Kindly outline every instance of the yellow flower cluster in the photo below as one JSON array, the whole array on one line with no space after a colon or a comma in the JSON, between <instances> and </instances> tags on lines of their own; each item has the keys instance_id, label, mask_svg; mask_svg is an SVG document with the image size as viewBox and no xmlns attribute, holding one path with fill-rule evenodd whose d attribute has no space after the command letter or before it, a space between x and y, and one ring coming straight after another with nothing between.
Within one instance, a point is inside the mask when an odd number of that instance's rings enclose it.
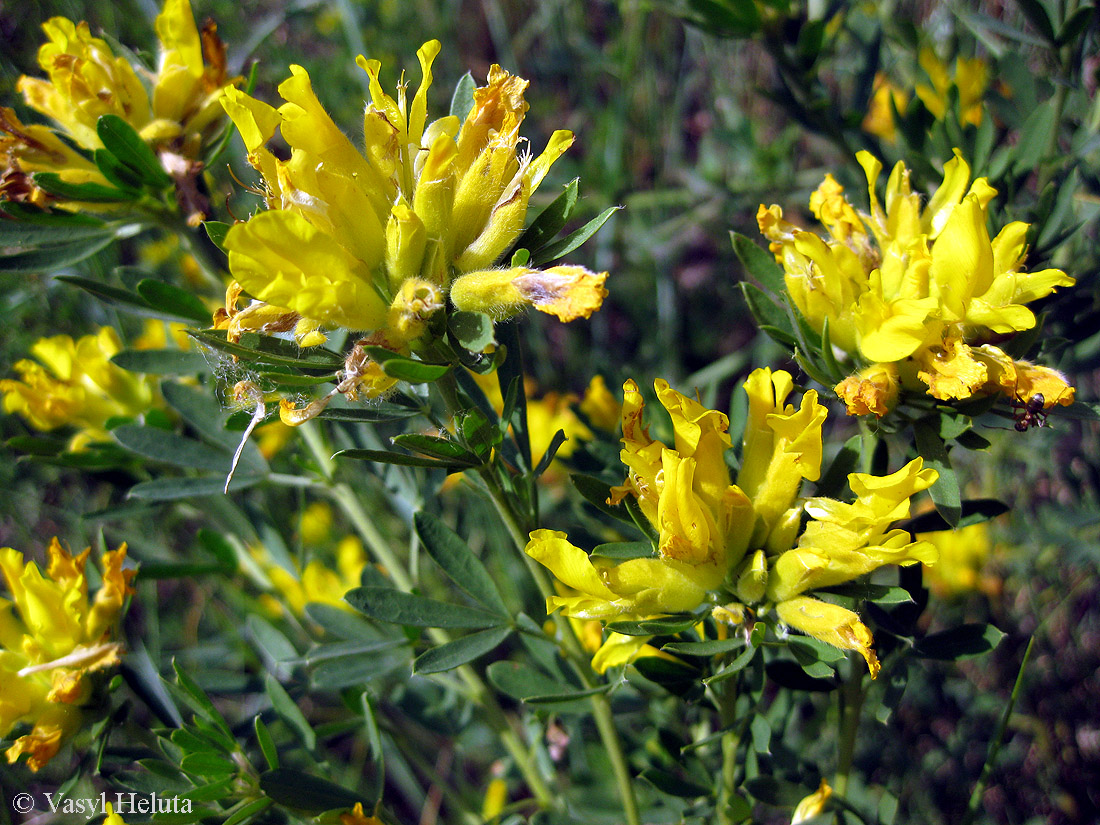
<instances>
[{"instance_id":1,"label":"yellow flower cluster","mask_svg":"<svg viewBox=\"0 0 1100 825\"><path fill-rule=\"evenodd\" d=\"M49 431L66 425L78 429L70 444L70 450L80 450L90 442L108 439L106 422L113 417L132 417L145 412L155 405L158 395L152 379L129 372L111 363L110 359L123 348L117 334L111 327L102 327L98 333L75 340L66 335L40 339L30 349L37 361L22 359L14 365L21 378L0 380L0 392L4 393L4 411L20 413L34 429Z\"/></svg>"},{"instance_id":2,"label":"yellow flower cluster","mask_svg":"<svg viewBox=\"0 0 1100 825\"><path fill-rule=\"evenodd\" d=\"M857 212L844 195L843 188L829 174L810 199L810 209L830 233L826 239L786 222L779 206L759 207L758 224L785 273L786 288L802 316L819 332L828 323L831 344L867 367L835 387L851 414L884 414L894 405L900 389L927 393L940 401L999 393L1024 402L1042 394L1044 407L1072 404L1075 390L1055 370L1012 359L989 339L1033 328L1037 318L1025 305L1075 281L1057 268L1026 273L1023 268L1027 223L1011 222L991 239L987 230L988 205L997 192L981 177L968 184L971 170L956 149L955 157L945 165L943 183L922 209L921 196L910 189L908 168L900 161L889 175L883 203L874 192L883 165L866 151L856 156L866 174L870 192L869 212Z\"/></svg>"},{"instance_id":3,"label":"yellow flower cluster","mask_svg":"<svg viewBox=\"0 0 1100 825\"><path fill-rule=\"evenodd\" d=\"M253 556L277 593L278 597L269 595L262 599L273 614L281 614L283 605L296 616L302 616L308 603L321 603L345 609L351 609L343 597L346 592L360 586L362 573L367 563L366 553L359 539L353 536L347 536L337 544L336 570L332 569L319 559L312 559L304 568L291 571L275 562L262 547L253 551Z\"/></svg>"},{"instance_id":4,"label":"yellow flower cluster","mask_svg":"<svg viewBox=\"0 0 1100 825\"><path fill-rule=\"evenodd\" d=\"M447 116L428 123L427 96L440 43L432 40L417 51L423 79L411 102L401 82L396 100L384 92L379 80L380 63L360 57L357 62L369 77L370 97L363 120L363 152L356 148L323 109L302 66L291 66L292 76L278 87L285 103L277 109L230 87L221 101L243 137L250 163L262 174L267 209L232 227L225 238L232 277L259 302L239 312L230 308L221 324L234 336L244 329L294 329L301 342L318 343L316 331L321 324L372 333L369 342L402 352L429 331L429 323L449 299L459 309L485 312L500 320L531 306L566 321L589 316L603 302L605 274L563 265L543 271L526 268L491 269L523 230L529 200L551 167L574 140L569 131L555 131L543 153L535 157L523 149L519 131L528 106L523 97L528 82L493 65L486 86L476 89L467 118ZM290 158L281 161L265 146L278 130L290 149Z\"/></svg>"},{"instance_id":5,"label":"yellow flower cluster","mask_svg":"<svg viewBox=\"0 0 1100 825\"><path fill-rule=\"evenodd\" d=\"M989 65L983 58L957 58L953 77L948 67L930 47L920 49L918 60L930 83L914 83L913 90L932 116L941 121L945 119L951 88L957 89L960 118L962 124L981 125L984 111L984 97L989 85ZM904 112L909 98L906 92L880 71L875 77L872 96L862 126L865 131L889 141L895 140L897 129L893 113L895 108Z\"/></svg>"},{"instance_id":6,"label":"yellow flower cluster","mask_svg":"<svg viewBox=\"0 0 1100 825\"><path fill-rule=\"evenodd\" d=\"M573 592L548 598L547 608L575 618L609 620L639 619L694 610L708 603L719 620L738 622L752 610L759 616L773 611L780 622L840 648L860 651L873 675L878 669L870 631L853 611L805 594L853 579L886 564L934 563L935 547L889 525L909 515L909 498L934 483L938 475L918 458L885 478L853 472L848 481L857 499L851 505L827 498L799 499L803 480L818 480L822 456L822 426L828 414L812 389L804 393L799 407L786 403L794 388L790 374L758 368L744 384L750 407L742 442L742 464L734 483L724 456L731 444L727 417L679 393L660 380L655 383L657 396L671 418L676 440L673 448L650 438L642 420L645 405L633 380L624 385L622 462L629 468L625 484L612 490L613 501L632 496L659 536L656 556L617 562L592 557L570 543L564 533L548 530L533 531L526 552L549 569ZM593 661L599 670L631 659L647 638L625 639L612 635Z\"/></svg>"},{"instance_id":7,"label":"yellow flower cluster","mask_svg":"<svg viewBox=\"0 0 1100 825\"><path fill-rule=\"evenodd\" d=\"M130 583L136 571L123 569L126 545L104 554L102 585L90 602L85 569L90 548L74 558L54 538L49 548L46 576L33 561L25 563L22 554L11 548L0 548L0 565L11 599L0 598L0 736L6 737L18 723L32 723L32 731L16 740L7 750L7 761L14 762L26 753L29 767L36 771L56 754L63 740L80 726L80 705L87 700L90 688L85 675L119 663L120 644L111 637L126 597L133 592Z\"/></svg>"},{"instance_id":8,"label":"yellow flower cluster","mask_svg":"<svg viewBox=\"0 0 1100 825\"><path fill-rule=\"evenodd\" d=\"M76 150L45 125L23 125L9 108L0 109L0 154L6 155L7 165L0 197L44 203L44 194L27 183L25 175L35 172L55 172L67 183L109 183L85 154L104 147L97 133L97 120L108 113L121 117L160 155L168 173L174 176L189 175L188 162L196 159L204 142L213 134L223 113L218 101L227 83L224 44L217 38L215 25L209 21L199 33L188 0L167 0L155 24L160 45L158 65L149 93L137 70L124 58L115 56L106 40L92 36L87 22L76 24L64 17L53 17L43 25L48 41L39 49L38 62L48 79L21 77L17 85L29 107L49 117Z\"/></svg>"}]
</instances>

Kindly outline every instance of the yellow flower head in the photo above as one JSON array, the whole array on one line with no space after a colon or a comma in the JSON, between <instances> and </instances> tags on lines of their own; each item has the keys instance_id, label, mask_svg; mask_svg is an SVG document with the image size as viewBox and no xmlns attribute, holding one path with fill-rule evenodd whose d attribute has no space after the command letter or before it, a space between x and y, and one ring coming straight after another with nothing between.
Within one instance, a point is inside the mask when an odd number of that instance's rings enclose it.
<instances>
[{"instance_id":1,"label":"yellow flower head","mask_svg":"<svg viewBox=\"0 0 1100 825\"><path fill-rule=\"evenodd\" d=\"M369 78L370 99L364 116L362 153L336 126L317 99L306 70L296 65L278 91L285 101L278 110L235 89L227 89L222 104L241 132L250 162L262 175L268 209L231 228L226 238L231 273L244 289L265 303L330 326L377 331L391 348L403 349L426 333L431 315L443 308L447 295L458 308L484 311L502 319L529 305L565 320L589 316L602 302L604 274L591 273L578 267L555 267L544 272L524 268L496 271L490 269L523 231L529 200L554 162L574 141L570 131L556 131L537 158L523 148L519 132L527 107L524 97L527 82L493 65L486 84L473 93L473 106L464 120L452 115L428 122L427 96L440 43L432 40L418 50L422 81L410 101L402 81L395 99L382 90L379 61L357 59ZM290 159L279 160L266 146L277 130L291 149Z\"/></svg>"},{"instance_id":2,"label":"yellow flower head","mask_svg":"<svg viewBox=\"0 0 1100 825\"><path fill-rule=\"evenodd\" d=\"M0 548L0 566L11 600L0 597L0 736L7 736L17 723L32 723L33 731L17 740L6 752L9 763L27 753L29 766L36 771L56 754L63 740L80 726L79 705L87 700L89 689L86 674L117 664L120 646L111 636L136 571L123 569L126 552L125 544L103 556L102 586L90 601L85 571L90 548L74 558L55 538L49 547L47 572L44 576L34 562L24 563L23 555L12 548Z\"/></svg>"},{"instance_id":3,"label":"yellow flower head","mask_svg":"<svg viewBox=\"0 0 1100 825\"><path fill-rule=\"evenodd\" d=\"M798 310L818 332L828 323L831 343L866 368L835 387L852 414L885 414L901 390L925 392L940 400L969 398L975 395L1001 393L1027 402L1035 393L1018 374L1037 375L1033 366L1014 361L987 339L1033 328L1037 320L1027 304L1075 281L1058 269L1024 272L1026 224L1013 221L991 239L987 230L989 203L996 194L983 177L970 182L970 168L956 149L955 157L945 165L943 183L926 203L910 187L908 168L899 161L887 179L884 202L875 193L882 164L867 152L857 154L870 189L868 212L855 210L830 175L810 200L810 207L828 231L826 238L784 222L780 207L760 208L757 222L784 270L787 289ZM1074 392L1065 380L1043 376L1045 406L1072 404Z\"/></svg>"},{"instance_id":4,"label":"yellow flower head","mask_svg":"<svg viewBox=\"0 0 1100 825\"><path fill-rule=\"evenodd\" d=\"M907 533L889 526L909 513L909 498L932 485L938 476L917 458L895 473L884 477L853 473L848 480L856 500L849 504L826 498L799 499L802 481L819 479L822 454L822 427L827 413L812 390L805 392L798 407L786 402L794 387L789 373L758 369L744 382L749 402L740 469L734 482L724 456L731 444L727 417L671 389L665 381L654 382L658 398L671 417L675 440L673 447L651 438L643 423L644 402L633 380L624 384L622 459L628 470L626 483L612 490L612 503L632 496L658 535L656 555L619 562L592 556L570 543L563 532L535 530L525 552L550 569L569 592L548 598L547 610L561 609L567 616L608 621L693 611L708 602L726 620L750 608L762 612L774 609L781 622L841 648L857 650L864 656L873 675L878 670L870 632L853 611L804 595L810 591L843 583L885 565L935 561L935 548L927 542L911 542ZM634 646L608 638L615 651L596 653L600 664L621 663L635 655L646 638L633 636Z\"/></svg>"},{"instance_id":5,"label":"yellow flower head","mask_svg":"<svg viewBox=\"0 0 1100 825\"><path fill-rule=\"evenodd\" d=\"M121 117L155 150L187 159L196 159L204 142L216 131L222 112L217 100L230 81L226 76L225 50L211 21L198 31L188 0L167 0L155 24L160 47L150 95L140 76L144 69L135 69L126 58L115 56L106 40L92 36L87 22L75 23L65 17L54 17L42 25L48 41L39 48L38 61L47 78L21 77L17 85L28 106L51 119L65 138L87 153L103 147L96 130L98 118L109 113ZM40 171L57 172L67 182L107 182L92 163L55 136L53 131L42 126L21 124L10 110L1 110L0 115L0 151L8 156L8 166L25 173Z\"/></svg>"},{"instance_id":6,"label":"yellow flower head","mask_svg":"<svg viewBox=\"0 0 1100 825\"><path fill-rule=\"evenodd\" d=\"M935 545L939 554L939 560L935 566L926 569L926 580L933 591L942 596L954 596L976 591L995 596L1000 587L1000 580L993 574L986 572L986 568L994 551L994 546L987 522L980 522L960 529L923 534L919 536Z\"/></svg>"},{"instance_id":7,"label":"yellow flower head","mask_svg":"<svg viewBox=\"0 0 1100 825\"><path fill-rule=\"evenodd\" d=\"M957 58L954 77L950 76L949 69L930 47L921 48L918 60L921 67L927 75L931 84L917 83L913 90L931 114L938 120L945 120L950 89L954 86L958 91L960 119L962 123L977 126L981 124L983 115L983 100L989 84L989 66L983 58Z\"/></svg>"},{"instance_id":8,"label":"yellow flower head","mask_svg":"<svg viewBox=\"0 0 1100 825\"><path fill-rule=\"evenodd\" d=\"M20 413L34 429L49 431L65 425L79 429L69 447L76 451L92 441L107 439L106 421L114 417L132 417L147 411L157 403L158 396L152 379L129 372L113 364L110 359L123 348L116 332L111 327L102 327L96 335L85 336L75 341L71 337L63 335L40 339L30 349L38 362L26 359L16 362L15 367L21 378L0 380L0 392L4 392L4 411Z\"/></svg>"},{"instance_id":9,"label":"yellow flower head","mask_svg":"<svg viewBox=\"0 0 1100 825\"><path fill-rule=\"evenodd\" d=\"M361 542L355 536L347 536L337 544L336 570L317 559L312 559L303 569L296 567L291 571L278 564L262 549L253 550L253 554L265 574L279 595L279 601L297 616L303 615L306 605L312 603L320 603L347 609L351 609L344 600L344 594L360 585L362 573L367 563L367 558Z\"/></svg>"}]
</instances>

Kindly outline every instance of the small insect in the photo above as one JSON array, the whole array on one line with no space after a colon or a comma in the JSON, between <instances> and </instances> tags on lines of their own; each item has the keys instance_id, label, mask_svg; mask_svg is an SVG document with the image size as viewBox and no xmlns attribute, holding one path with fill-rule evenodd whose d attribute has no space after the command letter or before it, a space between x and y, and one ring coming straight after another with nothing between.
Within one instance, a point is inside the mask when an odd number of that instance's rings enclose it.
<instances>
[{"instance_id":1,"label":"small insect","mask_svg":"<svg viewBox=\"0 0 1100 825\"><path fill-rule=\"evenodd\" d=\"M1045 396L1041 393L1037 393L1029 397L1026 401L1018 396L1012 402L1015 422L1014 427L1017 432L1025 432L1032 427L1040 428L1045 425L1047 417L1045 410Z\"/></svg>"}]
</instances>

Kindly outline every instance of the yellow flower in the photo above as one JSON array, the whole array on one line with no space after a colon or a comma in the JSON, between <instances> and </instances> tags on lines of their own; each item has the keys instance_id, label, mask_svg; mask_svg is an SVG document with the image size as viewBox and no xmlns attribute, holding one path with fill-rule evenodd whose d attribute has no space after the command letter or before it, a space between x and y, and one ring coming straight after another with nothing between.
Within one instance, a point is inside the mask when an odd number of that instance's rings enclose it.
<instances>
[{"instance_id":1,"label":"yellow flower","mask_svg":"<svg viewBox=\"0 0 1100 825\"><path fill-rule=\"evenodd\" d=\"M339 819L341 825L383 825L382 820L372 815L371 816L365 815L362 802L357 802L351 811L340 814Z\"/></svg>"},{"instance_id":2,"label":"yellow flower","mask_svg":"<svg viewBox=\"0 0 1100 825\"><path fill-rule=\"evenodd\" d=\"M547 608L575 618L614 621L693 611L708 603L720 620L741 622L748 607L760 614L773 609L781 622L835 646L861 652L873 676L878 670L870 632L854 612L804 594L848 581L885 565L935 561L935 547L924 541L911 542L907 533L889 526L909 515L909 498L932 485L938 474L915 459L896 473L883 477L854 473L848 479L856 500L849 504L822 497L799 500L802 481L819 479L822 454L822 427L827 413L812 390L805 392L798 408L786 402L794 387L789 373L758 369L743 384L749 398L748 418L742 440L742 465L734 484L723 454L731 444L726 416L672 390L664 380L655 382L657 396L671 417L675 440L674 448L652 439L642 424L644 404L633 380L624 385L622 460L629 470L625 484L612 490L612 503L631 495L658 535L656 555L620 562L594 557L570 543L564 533L545 529L533 532L525 552L551 570L570 591L547 598ZM593 660L603 668L630 660L648 640L642 636L620 641L611 635Z\"/></svg>"},{"instance_id":3,"label":"yellow flower","mask_svg":"<svg viewBox=\"0 0 1100 825\"><path fill-rule=\"evenodd\" d=\"M282 602L295 615L302 616L308 603L320 603L347 609L351 609L344 600L344 594L360 585L362 573L367 563L367 558L361 542L355 536L346 536L337 546L337 562L335 571L319 559L313 559L302 569L296 567L291 571L278 564L261 549L254 550L253 555L277 592Z\"/></svg>"},{"instance_id":4,"label":"yellow flower","mask_svg":"<svg viewBox=\"0 0 1100 825\"><path fill-rule=\"evenodd\" d=\"M45 577L34 562L24 563L23 555L12 548L0 548L0 565L11 599L0 598L0 736L7 736L17 723L33 723L33 731L19 738L6 752L9 763L27 753L29 766L36 771L55 755L63 741L80 726L79 706L87 700L90 689L85 675L119 663L120 643L110 640L126 597L133 592L130 583L136 571L123 569L127 545L103 554L103 585L89 602L85 568L90 548L74 558L55 538L49 546L47 571Z\"/></svg>"},{"instance_id":5,"label":"yellow flower","mask_svg":"<svg viewBox=\"0 0 1100 825\"><path fill-rule=\"evenodd\" d=\"M63 136L85 153L103 148L96 130L98 118L109 113L121 117L160 155L169 175L191 177L198 171L188 166L217 128L222 113L218 100L229 81L225 72L225 47L217 37L215 25L209 21L199 33L188 0L167 0L155 24L160 45L157 70L152 79L152 95L140 78L143 69L136 69L124 58L115 56L106 40L92 36L87 22L77 24L64 17L54 17L42 25L48 41L39 48L38 63L48 79L22 76L16 85L29 107L49 117ZM108 183L95 166L43 126L21 124L10 110L2 110L0 126L8 136L0 139L0 151L7 155L9 168L25 173L46 171L58 173L64 181Z\"/></svg>"},{"instance_id":6,"label":"yellow flower","mask_svg":"<svg viewBox=\"0 0 1100 825\"><path fill-rule=\"evenodd\" d=\"M999 590L1000 583L998 577L984 572L987 564L995 550L987 522L981 522L961 529L923 534L917 537L928 541L937 547L940 559L935 566L926 568L926 580L933 591L942 596L953 596L975 591L993 595Z\"/></svg>"},{"instance_id":7,"label":"yellow flower","mask_svg":"<svg viewBox=\"0 0 1100 825\"><path fill-rule=\"evenodd\" d=\"M927 74L931 84L917 83L913 90L936 120L945 120L950 88L954 87L958 90L960 119L963 124L981 125L983 114L983 101L989 80L988 62L980 58L957 58L954 77L950 78L947 66L939 58L933 49L926 47L921 49L918 60L921 67Z\"/></svg>"},{"instance_id":8,"label":"yellow flower","mask_svg":"<svg viewBox=\"0 0 1100 825\"><path fill-rule=\"evenodd\" d=\"M291 66L292 77L278 87L285 102L278 110L230 87L222 103L242 135L251 164L262 174L268 210L232 227L226 238L231 273L242 287L262 302L324 325L374 331L374 340L394 350L406 350L431 329L430 317L444 307L448 294L457 308L487 311L500 319L531 304L564 320L588 316L602 301L604 276L572 266L546 270L489 270L521 234L530 198L554 162L573 142L572 132L556 131L538 157L520 150L527 82L493 65L486 86L477 89L466 121L452 115L428 122L427 97L440 44L433 39L417 51L423 80L410 102L402 82L396 100L384 92L379 80L380 64L360 57L357 64L368 74L370 94L363 123L364 149L361 153L324 112L304 68ZM290 148L290 158L282 161L265 147L277 130Z\"/></svg>"},{"instance_id":9,"label":"yellow flower","mask_svg":"<svg viewBox=\"0 0 1100 825\"><path fill-rule=\"evenodd\" d=\"M122 347L119 337L112 328L102 327L97 334L85 336L75 341L66 335L40 339L30 349L38 362L22 359L14 365L21 378L0 380L0 392L4 392L4 411L20 413L34 429L47 431L71 425L79 430L70 443L70 450L79 450L92 441L108 439L106 424L110 418L137 416L155 406L158 397L153 380L124 370L109 361Z\"/></svg>"},{"instance_id":10,"label":"yellow flower","mask_svg":"<svg viewBox=\"0 0 1100 825\"><path fill-rule=\"evenodd\" d=\"M897 130L894 115L894 109L903 113L908 102L908 97L904 91L889 80L883 72L877 72L873 82L872 96L869 101L867 113L862 123L863 130L890 142L895 141Z\"/></svg>"},{"instance_id":11,"label":"yellow flower","mask_svg":"<svg viewBox=\"0 0 1100 825\"><path fill-rule=\"evenodd\" d=\"M780 207L760 207L757 223L785 272L785 284L795 305L811 326L820 332L828 322L831 343L865 368L835 387L852 414L885 414L901 390L925 392L942 401L998 393L1026 402L1041 391L1045 407L1072 404L1075 390L1052 369L1040 375L1030 363L1014 361L988 339L1031 329L1037 321L1027 304L1075 281L1058 269L1024 272L1026 224L1013 221L992 238L987 234L988 205L996 193L983 177L970 182L970 169L956 149L955 157L944 166L944 181L922 209L921 196L910 189L908 169L899 161L889 176L882 204L874 190L883 166L866 151L856 156L865 171L870 191L868 212L856 211L844 196L842 188L829 175L810 201L811 209L828 231L826 239L784 221ZM1031 389L1025 376L1034 376L1044 389Z\"/></svg>"},{"instance_id":12,"label":"yellow flower","mask_svg":"<svg viewBox=\"0 0 1100 825\"><path fill-rule=\"evenodd\" d=\"M791 825L795 825L820 815L824 810L827 802L832 794L832 789L823 778L819 786L818 790L802 799L797 806L792 816Z\"/></svg>"},{"instance_id":13,"label":"yellow flower","mask_svg":"<svg viewBox=\"0 0 1100 825\"><path fill-rule=\"evenodd\" d=\"M106 807L107 816L102 825L126 825L126 824L120 815L115 812L112 804L107 802Z\"/></svg>"}]
</instances>

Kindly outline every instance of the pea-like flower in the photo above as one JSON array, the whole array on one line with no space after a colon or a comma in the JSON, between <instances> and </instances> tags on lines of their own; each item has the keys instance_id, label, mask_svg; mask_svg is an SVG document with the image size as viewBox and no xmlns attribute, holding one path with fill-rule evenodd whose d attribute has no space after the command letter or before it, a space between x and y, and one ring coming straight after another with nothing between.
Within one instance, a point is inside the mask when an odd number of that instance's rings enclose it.
<instances>
[{"instance_id":1,"label":"pea-like flower","mask_svg":"<svg viewBox=\"0 0 1100 825\"><path fill-rule=\"evenodd\" d=\"M844 196L842 187L829 175L810 199L810 209L830 233L827 239L786 222L779 206L759 207L758 222L785 274L786 287L800 314L819 332L828 324L831 344L848 355L860 370L834 388L853 414L873 413L881 417L895 404L900 391L921 392L943 401L998 393L1025 403L1041 394L1044 408L1073 403L1074 390L1056 370L1013 359L990 340L1034 327L1036 316L1026 305L1075 281L1059 269L1024 271L1026 223L1013 221L991 239L987 230L988 206L996 193L984 178L970 180L970 169L956 149L955 157L945 165L943 183L923 208L920 195L911 190L908 168L900 161L889 175L882 204L874 193L882 164L867 152L857 154L870 188L869 212L858 212Z\"/></svg>"},{"instance_id":2,"label":"pea-like flower","mask_svg":"<svg viewBox=\"0 0 1100 825\"><path fill-rule=\"evenodd\" d=\"M357 59L369 78L370 96L363 119L363 152L356 148L322 108L304 68L295 65L278 90L285 102L277 109L230 87L222 103L243 137L250 163L261 173L267 209L232 227L225 238L231 273L244 290L272 309L254 313L261 329L282 312L289 319L370 332L371 343L402 351L430 332L431 318L450 300L458 309L484 311L499 320L531 306L566 320L589 316L602 302L605 273L592 273L577 267L492 269L523 230L529 200L552 165L573 142L572 132L557 130L537 157L523 148L519 130L528 106L523 97L528 82L493 65L486 85L473 91L472 107L464 120L452 115L428 122L427 96L440 43L432 40L418 50L423 81L410 101L400 83L396 100L382 90L379 61ZM265 146L278 130L290 149L290 158L281 161Z\"/></svg>"},{"instance_id":3,"label":"pea-like flower","mask_svg":"<svg viewBox=\"0 0 1100 825\"><path fill-rule=\"evenodd\" d=\"M95 334L74 340L66 334L40 339L31 347L31 354L38 360L22 359L14 365L21 378L0 380L0 392L4 393L3 410L20 414L35 429L48 431L67 426L75 427L78 431L70 443L70 450L79 450L91 442L109 439L106 425L110 418L135 416L150 410L159 400L153 379L123 370L109 360L123 348L116 331L105 326Z\"/></svg>"},{"instance_id":4,"label":"pea-like flower","mask_svg":"<svg viewBox=\"0 0 1100 825\"><path fill-rule=\"evenodd\" d=\"M799 499L803 481L821 477L822 427L827 415L814 390L805 391L798 408L786 402L794 389L790 374L758 368L744 384L750 405L742 442L742 463L734 482L724 456L731 444L727 417L677 392L661 379L654 383L658 398L671 417L676 443L671 447L650 438L643 424L644 403L633 380L624 385L622 460L628 469L626 483L612 490L612 502L632 497L658 535L655 555L619 563L591 556L568 541L566 534L551 530L534 531L525 552L550 569L569 592L548 598L547 607L572 617L607 621L646 618L695 610L706 603L721 621L740 621L749 611L761 616L773 611L781 623L841 648L860 651L873 675L878 669L870 632L855 612L807 594L848 581L887 564L934 563L935 547L889 525L909 515L909 497L929 487L938 477L917 458L890 476L851 473L848 482L857 499L850 504L823 497ZM601 667L626 660L623 656L598 656ZM635 636L634 646L620 645L628 654L646 640Z\"/></svg>"},{"instance_id":5,"label":"pea-like flower","mask_svg":"<svg viewBox=\"0 0 1100 825\"><path fill-rule=\"evenodd\" d=\"M39 50L38 61L47 78L21 77L17 86L29 107L51 118L56 128L21 123L10 108L0 109L0 152L7 156L7 170L0 190L4 197L45 203L46 195L29 184L25 176L35 172L54 172L68 183L109 183L86 155L104 147L96 130L99 117L109 114L121 117L158 153L167 173L180 181L195 176L200 168L193 165L224 115L218 102L225 87L232 82L226 75L225 48L217 36L215 23L207 21L200 34L188 0L168 0L154 24L160 45L157 68L149 91L141 78L142 69L115 55L107 41L93 36L86 22L75 23L65 17L53 17L42 25L48 40Z\"/></svg>"},{"instance_id":6,"label":"pea-like flower","mask_svg":"<svg viewBox=\"0 0 1100 825\"><path fill-rule=\"evenodd\" d=\"M91 693L87 674L118 664L121 644L114 640L114 629L127 595L133 593L130 583L136 571L123 568L127 546L103 554L102 585L90 601L85 570L90 548L74 557L54 538L49 546L47 571L44 576L34 562L24 563L22 554L11 548L0 548L0 566L11 600L0 597L0 736L7 736L18 723L33 724L31 732L18 738L6 753L9 763L26 754L29 767L36 771L57 753L63 741L80 728L81 708Z\"/></svg>"}]
</instances>

